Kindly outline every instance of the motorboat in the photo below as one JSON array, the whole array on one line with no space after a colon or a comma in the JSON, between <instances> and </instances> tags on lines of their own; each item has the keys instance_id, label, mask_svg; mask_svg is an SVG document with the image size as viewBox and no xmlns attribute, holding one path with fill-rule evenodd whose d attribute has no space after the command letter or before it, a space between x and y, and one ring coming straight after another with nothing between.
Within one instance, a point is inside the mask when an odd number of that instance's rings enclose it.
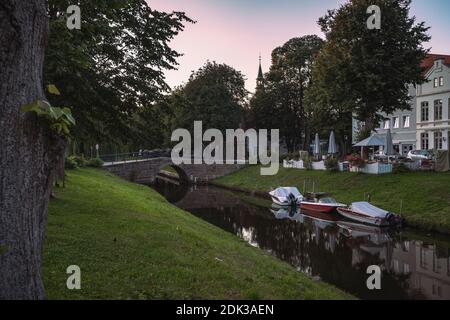
<instances>
[{"instance_id":1,"label":"motorboat","mask_svg":"<svg viewBox=\"0 0 450 320\"><path fill-rule=\"evenodd\" d=\"M268 193L271 197L273 202L281 206L295 206L300 205L301 201L303 200L303 196L296 187L280 187Z\"/></svg>"},{"instance_id":2,"label":"motorboat","mask_svg":"<svg viewBox=\"0 0 450 320\"><path fill-rule=\"evenodd\" d=\"M340 214L346 218L354 221L380 227L390 226L401 225L402 219L401 217L393 213L379 208L367 202L354 202L351 206L342 208L343 207L337 208L337 209Z\"/></svg>"},{"instance_id":3,"label":"motorboat","mask_svg":"<svg viewBox=\"0 0 450 320\"><path fill-rule=\"evenodd\" d=\"M308 193L301 202L301 209L311 212L327 213L327 214L335 212L337 208L341 208L346 207L346 205L338 202L327 193Z\"/></svg>"}]
</instances>

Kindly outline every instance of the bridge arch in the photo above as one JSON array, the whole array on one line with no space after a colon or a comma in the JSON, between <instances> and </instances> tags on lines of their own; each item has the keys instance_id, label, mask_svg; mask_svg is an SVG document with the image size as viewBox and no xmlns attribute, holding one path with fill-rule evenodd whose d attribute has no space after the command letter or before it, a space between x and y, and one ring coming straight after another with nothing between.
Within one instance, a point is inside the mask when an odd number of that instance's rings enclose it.
<instances>
[{"instance_id":1,"label":"bridge arch","mask_svg":"<svg viewBox=\"0 0 450 320\"><path fill-rule=\"evenodd\" d=\"M157 172L156 170L155 180L156 178L156 177L164 168L169 167L173 168L176 172L178 174L179 180L181 184L188 184L190 181L189 177L185 170L181 167L177 165L173 164L172 160L167 162L169 163L163 164L156 168Z\"/></svg>"}]
</instances>

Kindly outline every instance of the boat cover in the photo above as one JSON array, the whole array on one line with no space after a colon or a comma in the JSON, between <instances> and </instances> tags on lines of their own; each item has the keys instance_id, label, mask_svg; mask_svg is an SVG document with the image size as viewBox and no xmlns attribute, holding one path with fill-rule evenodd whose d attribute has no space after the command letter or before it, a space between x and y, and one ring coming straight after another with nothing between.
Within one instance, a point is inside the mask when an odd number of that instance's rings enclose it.
<instances>
[{"instance_id":1,"label":"boat cover","mask_svg":"<svg viewBox=\"0 0 450 320\"><path fill-rule=\"evenodd\" d=\"M354 212L366 215L375 218L385 218L391 213L374 206L371 204L367 202L355 202L357 203L353 203L351 207Z\"/></svg>"},{"instance_id":2,"label":"boat cover","mask_svg":"<svg viewBox=\"0 0 450 320\"><path fill-rule=\"evenodd\" d=\"M270 194L276 197L281 198L279 197L286 198L291 194L294 196L295 196L296 199L302 197L302 196L298 189L294 187L280 187L271 192Z\"/></svg>"}]
</instances>

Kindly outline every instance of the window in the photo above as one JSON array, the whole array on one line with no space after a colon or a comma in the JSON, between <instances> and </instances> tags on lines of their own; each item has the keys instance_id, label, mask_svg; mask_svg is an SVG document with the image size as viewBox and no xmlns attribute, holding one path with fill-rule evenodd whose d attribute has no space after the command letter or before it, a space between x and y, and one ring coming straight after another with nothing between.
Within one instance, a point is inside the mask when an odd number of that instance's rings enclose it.
<instances>
[{"instance_id":1,"label":"window","mask_svg":"<svg viewBox=\"0 0 450 320\"><path fill-rule=\"evenodd\" d=\"M386 129L386 130L390 128L390 120L385 120L384 125L384 129Z\"/></svg>"},{"instance_id":2,"label":"window","mask_svg":"<svg viewBox=\"0 0 450 320\"><path fill-rule=\"evenodd\" d=\"M438 78L434 78L434 88L437 88L438 86Z\"/></svg>"},{"instance_id":3,"label":"window","mask_svg":"<svg viewBox=\"0 0 450 320\"><path fill-rule=\"evenodd\" d=\"M438 132L434 132L434 145L435 149L442 150L443 146L443 133L440 131L436 131Z\"/></svg>"},{"instance_id":4,"label":"window","mask_svg":"<svg viewBox=\"0 0 450 320\"><path fill-rule=\"evenodd\" d=\"M401 126L400 125L399 117L394 117L393 120L393 128L397 129Z\"/></svg>"},{"instance_id":5,"label":"window","mask_svg":"<svg viewBox=\"0 0 450 320\"><path fill-rule=\"evenodd\" d=\"M421 136L421 149L424 150L429 150L429 137L428 133L422 133Z\"/></svg>"},{"instance_id":6,"label":"window","mask_svg":"<svg viewBox=\"0 0 450 320\"><path fill-rule=\"evenodd\" d=\"M442 120L442 109L443 101L441 100L435 100L434 103L434 120L437 121Z\"/></svg>"},{"instance_id":7,"label":"window","mask_svg":"<svg viewBox=\"0 0 450 320\"><path fill-rule=\"evenodd\" d=\"M420 265L423 269L427 269L426 253L425 249L421 247L420 250Z\"/></svg>"},{"instance_id":8,"label":"window","mask_svg":"<svg viewBox=\"0 0 450 320\"><path fill-rule=\"evenodd\" d=\"M410 265L405 263L403 267L403 273L405 274L409 274L410 272Z\"/></svg>"},{"instance_id":9,"label":"window","mask_svg":"<svg viewBox=\"0 0 450 320\"><path fill-rule=\"evenodd\" d=\"M444 78L442 75L439 79L439 86L444 86Z\"/></svg>"},{"instance_id":10,"label":"window","mask_svg":"<svg viewBox=\"0 0 450 320\"><path fill-rule=\"evenodd\" d=\"M409 128L410 126L410 116L403 116L403 127L405 128Z\"/></svg>"},{"instance_id":11,"label":"window","mask_svg":"<svg viewBox=\"0 0 450 320\"><path fill-rule=\"evenodd\" d=\"M421 120L422 122L429 121L429 111L428 106L429 108L429 103L427 102L422 102L421 107Z\"/></svg>"}]
</instances>

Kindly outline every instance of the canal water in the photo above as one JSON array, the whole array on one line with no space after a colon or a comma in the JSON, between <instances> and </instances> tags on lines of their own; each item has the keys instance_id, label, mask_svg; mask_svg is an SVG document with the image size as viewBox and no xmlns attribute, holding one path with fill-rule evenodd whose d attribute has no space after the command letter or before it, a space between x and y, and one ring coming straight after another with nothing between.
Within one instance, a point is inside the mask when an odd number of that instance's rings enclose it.
<instances>
[{"instance_id":1,"label":"canal water","mask_svg":"<svg viewBox=\"0 0 450 320\"><path fill-rule=\"evenodd\" d=\"M414 230L389 231L350 222L340 218L332 219L322 216L315 216L296 210L290 212L282 209L272 208L270 202L211 186L181 186L159 179L153 187L175 205L216 226L241 238L250 244L268 252L314 278L334 285L362 299L450 299L450 237L432 235ZM381 290L368 290L366 283L368 277L367 268L372 265L378 265L382 268Z\"/></svg>"}]
</instances>

